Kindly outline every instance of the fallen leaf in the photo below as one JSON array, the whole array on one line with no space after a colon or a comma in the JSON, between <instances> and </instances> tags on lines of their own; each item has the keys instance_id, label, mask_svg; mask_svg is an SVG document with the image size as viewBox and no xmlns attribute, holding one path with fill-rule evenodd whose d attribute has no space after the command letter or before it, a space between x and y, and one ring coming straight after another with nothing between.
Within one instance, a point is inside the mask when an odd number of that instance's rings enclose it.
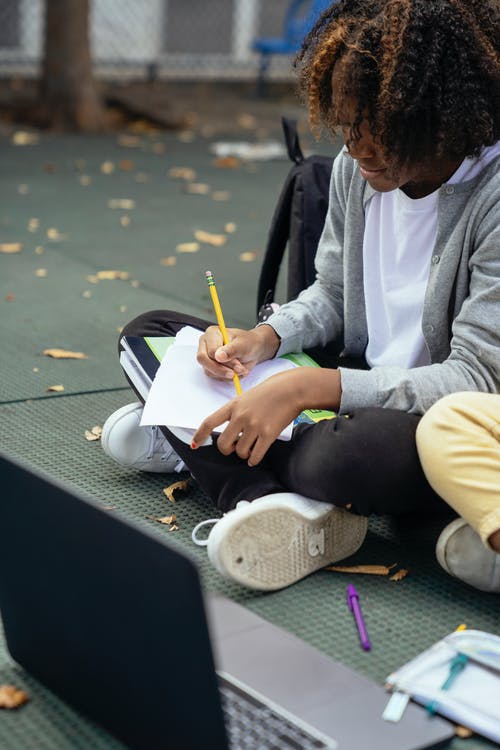
<instances>
[{"instance_id":1,"label":"fallen leaf","mask_svg":"<svg viewBox=\"0 0 500 750\"><path fill-rule=\"evenodd\" d=\"M35 254L39 255L43 254L44 250L44 247L42 246L36 246L35 249Z\"/></svg>"},{"instance_id":2,"label":"fallen leaf","mask_svg":"<svg viewBox=\"0 0 500 750\"><path fill-rule=\"evenodd\" d=\"M23 247L23 243L19 242L10 242L6 243L0 243L0 253L10 254L17 253L21 251Z\"/></svg>"},{"instance_id":3,"label":"fallen leaf","mask_svg":"<svg viewBox=\"0 0 500 750\"><path fill-rule=\"evenodd\" d=\"M190 194L205 195L210 192L210 187L208 184L200 183L188 182L185 187L185 191Z\"/></svg>"},{"instance_id":4,"label":"fallen leaf","mask_svg":"<svg viewBox=\"0 0 500 750\"><path fill-rule=\"evenodd\" d=\"M65 389L63 385L57 384L59 385L54 385L50 386L45 390L48 392L63 392Z\"/></svg>"},{"instance_id":5,"label":"fallen leaf","mask_svg":"<svg viewBox=\"0 0 500 750\"><path fill-rule=\"evenodd\" d=\"M131 210L135 208L135 202L133 199L123 198L119 198L115 199L110 199L108 202L108 207L112 209Z\"/></svg>"},{"instance_id":6,"label":"fallen leaf","mask_svg":"<svg viewBox=\"0 0 500 750\"><path fill-rule=\"evenodd\" d=\"M123 171L131 171L133 170L135 166L133 161L129 159L124 159L119 161L118 165L120 170Z\"/></svg>"},{"instance_id":7,"label":"fallen leaf","mask_svg":"<svg viewBox=\"0 0 500 750\"><path fill-rule=\"evenodd\" d=\"M163 489L163 492L169 501L173 503L175 502L174 493L178 490L182 491L186 491L189 487L189 480L183 480L175 482L167 487Z\"/></svg>"},{"instance_id":8,"label":"fallen leaf","mask_svg":"<svg viewBox=\"0 0 500 750\"><path fill-rule=\"evenodd\" d=\"M88 299L92 297L92 292L89 290L84 290L82 293L82 297L86 299Z\"/></svg>"},{"instance_id":9,"label":"fallen leaf","mask_svg":"<svg viewBox=\"0 0 500 750\"><path fill-rule=\"evenodd\" d=\"M369 564L368 565L340 566L331 565L324 568L326 570L351 574L359 574L382 575L388 575L392 566Z\"/></svg>"},{"instance_id":10,"label":"fallen leaf","mask_svg":"<svg viewBox=\"0 0 500 750\"><path fill-rule=\"evenodd\" d=\"M408 574L408 570L403 568L401 568L401 569L391 576L390 579L392 581L399 581L405 578Z\"/></svg>"},{"instance_id":11,"label":"fallen leaf","mask_svg":"<svg viewBox=\"0 0 500 750\"><path fill-rule=\"evenodd\" d=\"M199 242L187 242L185 243L181 243L176 246L177 252L184 253L193 253L199 251L200 247Z\"/></svg>"},{"instance_id":12,"label":"fallen leaf","mask_svg":"<svg viewBox=\"0 0 500 750\"><path fill-rule=\"evenodd\" d=\"M195 239L201 242L215 246L221 246L225 244L227 240L226 235L222 234L214 234L207 232L203 230L196 230L194 233Z\"/></svg>"},{"instance_id":13,"label":"fallen leaf","mask_svg":"<svg viewBox=\"0 0 500 750\"><path fill-rule=\"evenodd\" d=\"M155 520L161 524L170 525L176 520L176 514L172 514L167 516L161 517L156 517Z\"/></svg>"},{"instance_id":14,"label":"fallen leaf","mask_svg":"<svg viewBox=\"0 0 500 750\"><path fill-rule=\"evenodd\" d=\"M17 708L26 703L29 699L28 693L12 685L4 684L0 686L0 708L12 709Z\"/></svg>"},{"instance_id":15,"label":"fallen leaf","mask_svg":"<svg viewBox=\"0 0 500 750\"><path fill-rule=\"evenodd\" d=\"M213 162L213 166L217 168L227 168L232 169L239 168L242 164L241 160L236 157L232 156L227 156L223 157L216 158Z\"/></svg>"},{"instance_id":16,"label":"fallen leaf","mask_svg":"<svg viewBox=\"0 0 500 750\"><path fill-rule=\"evenodd\" d=\"M79 179L80 184L85 187L91 184L92 181L90 176L88 175L81 175Z\"/></svg>"},{"instance_id":17,"label":"fallen leaf","mask_svg":"<svg viewBox=\"0 0 500 750\"><path fill-rule=\"evenodd\" d=\"M254 115L243 113L238 116L237 121L242 128L249 129L255 128L257 125L257 119Z\"/></svg>"},{"instance_id":18,"label":"fallen leaf","mask_svg":"<svg viewBox=\"0 0 500 750\"><path fill-rule=\"evenodd\" d=\"M113 162L109 161L104 161L101 165L100 169L103 174L112 174L115 170L115 166Z\"/></svg>"},{"instance_id":19,"label":"fallen leaf","mask_svg":"<svg viewBox=\"0 0 500 750\"><path fill-rule=\"evenodd\" d=\"M38 134L30 132L24 131L16 131L12 137L12 141L13 145L20 146L34 145L38 144L39 140Z\"/></svg>"},{"instance_id":20,"label":"fallen leaf","mask_svg":"<svg viewBox=\"0 0 500 750\"><path fill-rule=\"evenodd\" d=\"M77 352L56 348L45 349L42 353L43 355L59 359L84 359L88 358L87 355L81 352Z\"/></svg>"},{"instance_id":21,"label":"fallen leaf","mask_svg":"<svg viewBox=\"0 0 500 750\"><path fill-rule=\"evenodd\" d=\"M127 227L131 224L131 220L129 216L128 215L124 215L120 217L120 223L122 227Z\"/></svg>"},{"instance_id":22,"label":"fallen leaf","mask_svg":"<svg viewBox=\"0 0 500 750\"><path fill-rule=\"evenodd\" d=\"M102 432L102 427L101 427L97 425L90 430L85 430L85 436L88 442L89 441L96 441L100 439Z\"/></svg>"},{"instance_id":23,"label":"fallen leaf","mask_svg":"<svg viewBox=\"0 0 500 750\"><path fill-rule=\"evenodd\" d=\"M163 265L169 267L174 266L177 262L177 258L174 256L169 256L165 257L160 260L161 265ZM196 244L198 243L193 243Z\"/></svg>"},{"instance_id":24,"label":"fallen leaf","mask_svg":"<svg viewBox=\"0 0 500 750\"><path fill-rule=\"evenodd\" d=\"M172 532L178 530L178 528L179 528L177 524L173 524L169 529L169 532Z\"/></svg>"},{"instance_id":25,"label":"fallen leaf","mask_svg":"<svg viewBox=\"0 0 500 750\"><path fill-rule=\"evenodd\" d=\"M28 224L28 231L32 232L32 233L36 232L39 228L40 223L38 219L39 218L30 218Z\"/></svg>"},{"instance_id":26,"label":"fallen leaf","mask_svg":"<svg viewBox=\"0 0 500 750\"><path fill-rule=\"evenodd\" d=\"M214 191L211 196L213 200L218 201L226 201L230 199L231 195L229 191L221 190L217 191Z\"/></svg>"},{"instance_id":27,"label":"fallen leaf","mask_svg":"<svg viewBox=\"0 0 500 750\"><path fill-rule=\"evenodd\" d=\"M59 241L63 240L67 238L67 235L60 233L58 229L53 227L47 230L47 238L52 241Z\"/></svg>"},{"instance_id":28,"label":"fallen leaf","mask_svg":"<svg viewBox=\"0 0 500 750\"><path fill-rule=\"evenodd\" d=\"M130 273L128 272L117 270L101 270L103 271L98 271L96 275L97 279L102 280L113 280L117 279L122 280L128 280L130 277Z\"/></svg>"},{"instance_id":29,"label":"fallen leaf","mask_svg":"<svg viewBox=\"0 0 500 750\"><path fill-rule=\"evenodd\" d=\"M172 167L167 173L169 177L176 179L180 179L188 181L194 181L196 178L196 173L194 169L187 167Z\"/></svg>"},{"instance_id":30,"label":"fallen leaf","mask_svg":"<svg viewBox=\"0 0 500 750\"><path fill-rule=\"evenodd\" d=\"M40 268L35 270L35 276L42 278L43 278L47 277L48 273L47 269L43 268Z\"/></svg>"},{"instance_id":31,"label":"fallen leaf","mask_svg":"<svg viewBox=\"0 0 500 750\"><path fill-rule=\"evenodd\" d=\"M255 251L248 251L241 253L239 257L242 262L252 262L256 260L257 254Z\"/></svg>"},{"instance_id":32,"label":"fallen leaf","mask_svg":"<svg viewBox=\"0 0 500 750\"><path fill-rule=\"evenodd\" d=\"M236 231L237 227L237 225L233 222L229 222L225 224L224 229L226 233L233 233Z\"/></svg>"}]
</instances>

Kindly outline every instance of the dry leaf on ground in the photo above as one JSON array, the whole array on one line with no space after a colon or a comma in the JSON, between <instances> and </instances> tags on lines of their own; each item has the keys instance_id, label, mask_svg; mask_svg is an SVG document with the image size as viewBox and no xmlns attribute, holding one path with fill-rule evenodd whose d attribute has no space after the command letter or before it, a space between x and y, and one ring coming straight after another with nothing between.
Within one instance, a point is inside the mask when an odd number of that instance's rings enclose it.
<instances>
[{"instance_id":1,"label":"dry leaf on ground","mask_svg":"<svg viewBox=\"0 0 500 750\"><path fill-rule=\"evenodd\" d=\"M218 201L226 201L230 199L231 195L232 194L228 191L224 190L217 190L219 191L214 191L211 196L213 200Z\"/></svg>"},{"instance_id":2,"label":"dry leaf on ground","mask_svg":"<svg viewBox=\"0 0 500 750\"><path fill-rule=\"evenodd\" d=\"M171 502L175 502L174 492L178 491L187 491L189 487L189 480L181 480L183 481L178 481L174 483L163 489L163 492L167 498Z\"/></svg>"},{"instance_id":3,"label":"dry leaf on ground","mask_svg":"<svg viewBox=\"0 0 500 750\"><path fill-rule=\"evenodd\" d=\"M28 693L12 685L4 684L0 686L0 708L12 709L17 708L26 703L29 699Z\"/></svg>"},{"instance_id":4,"label":"dry leaf on ground","mask_svg":"<svg viewBox=\"0 0 500 750\"><path fill-rule=\"evenodd\" d=\"M213 162L213 166L217 168L227 168L232 169L239 168L242 164L241 160L236 157L232 156L226 156L224 157L220 157L216 158Z\"/></svg>"},{"instance_id":5,"label":"dry leaf on ground","mask_svg":"<svg viewBox=\"0 0 500 750\"><path fill-rule=\"evenodd\" d=\"M59 384L55 385L53 385L48 387L46 390L48 392L63 392L65 389L63 385Z\"/></svg>"},{"instance_id":6,"label":"dry leaf on ground","mask_svg":"<svg viewBox=\"0 0 500 750\"><path fill-rule=\"evenodd\" d=\"M110 199L108 202L108 207L112 209L129 210L134 209L136 205L134 199L122 198L118 198L114 199Z\"/></svg>"},{"instance_id":7,"label":"dry leaf on ground","mask_svg":"<svg viewBox=\"0 0 500 750\"><path fill-rule=\"evenodd\" d=\"M226 235L222 234L215 234L202 230L196 230L194 233L195 239L201 242L215 246L221 246L225 244L227 240Z\"/></svg>"},{"instance_id":8,"label":"dry leaf on ground","mask_svg":"<svg viewBox=\"0 0 500 750\"><path fill-rule=\"evenodd\" d=\"M257 257L257 253L254 251L247 251L242 253L241 253L239 257L242 262L251 262L255 261Z\"/></svg>"},{"instance_id":9,"label":"dry leaf on ground","mask_svg":"<svg viewBox=\"0 0 500 750\"><path fill-rule=\"evenodd\" d=\"M187 242L185 243L179 243L176 247L177 252L182 253L193 253L199 251L200 247L199 242Z\"/></svg>"},{"instance_id":10,"label":"dry leaf on ground","mask_svg":"<svg viewBox=\"0 0 500 750\"><path fill-rule=\"evenodd\" d=\"M43 268L40 268L35 270L35 276L36 276L40 278L46 278L48 274L48 273L47 269Z\"/></svg>"},{"instance_id":11,"label":"dry leaf on ground","mask_svg":"<svg viewBox=\"0 0 500 750\"><path fill-rule=\"evenodd\" d=\"M130 280L130 273L128 272L117 270L102 270L97 272L95 276L99 280Z\"/></svg>"},{"instance_id":12,"label":"dry leaf on ground","mask_svg":"<svg viewBox=\"0 0 500 750\"><path fill-rule=\"evenodd\" d=\"M172 167L168 172L168 176L175 179L180 179L188 181L194 181L196 178L196 173L194 169L187 167Z\"/></svg>"},{"instance_id":13,"label":"dry leaf on ground","mask_svg":"<svg viewBox=\"0 0 500 750\"><path fill-rule=\"evenodd\" d=\"M3 243L0 243L0 253L11 254L20 252L23 248L23 243L19 242L7 242Z\"/></svg>"},{"instance_id":14,"label":"dry leaf on ground","mask_svg":"<svg viewBox=\"0 0 500 750\"><path fill-rule=\"evenodd\" d=\"M30 132L24 131L16 131L12 137L12 141L13 145L19 146L34 145L38 144L39 140L38 134Z\"/></svg>"},{"instance_id":15,"label":"dry leaf on ground","mask_svg":"<svg viewBox=\"0 0 500 750\"><path fill-rule=\"evenodd\" d=\"M102 427L97 425L90 430L85 429L85 438L89 441L96 441L100 439L102 432Z\"/></svg>"},{"instance_id":16,"label":"dry leaf on ground","mask_svg":"<svg viewBox=\"0 0 500 750\"><path fill-rule=\"evenodd\" d=\"M168 267L173 266L177 263L177 258L174 256L168 256L160 260L160 264Z\"/></svg>"},{"instance_id":17,"label":"dry leaf on ground","mask_svg":"<svg viewBox=\"0 0 500 750\"><path fill-rule=\"evenodd\" d=\"M160 523L166 525L172 525L176 519L176 514L172 514L167 516L161 517L155 517L154 521L155 520Z\"/></svg>"},{"instance_id":18,"label":"dry leaf on ground","mask_svg":"<svg viewBox=\"0 0 500 750\"><path fill-rule=\"evenodd\" d=\"M67 235L60 233L58 229L54 227L52 227L47 230L47 238L52 241L56 242L61 241L65 239L67 239L68 235Z\"/></svg>"},{"instance_id":19,"label":"dry leaf on ground","mask_svg":"<svg viewBox=\"0 0 500 750\"><path fill-rule=\"evenodd\" d=\"M103 174L112 174L115 170L115 166L113 162L109 161L104 161L101 165L100 169Z\"/></svg>"},{"instance_id":20,"label":"dry leaf on ground","mask_svg":"<svg viewBox=\"0 0 500 750\"><path fill-rule=\"evenodd\" d=\"M184 188L187 193L191 194L202 195L207 195L210 191L210 185L204 183L200 183L188 182Z\"/></svg>"},{"instance_id":21,"label":"dry leaf on ground","mask_svg":"<svg viewBox=\"0 0 500 750\"><path fill-rule=\"evenodd\" d=\"M358 574L381 575L388 575L393 566L389 566L373 564L369 564L365 565L345 566L330 565L325 567L326 570L351 574Z\"/></svg>"},{"instance_id":22,"label":"dry leaf on ground","mask_svg":"<svg viewBox=\"0 0 500 750\"><path fill-rule=\"evenodd\" d=\"M407 569L401 568L401 569L391 576L390 579L392 581L399 581L403 579L407 576L409 571Z\"/></svg>"},{"instance_id":23,"label":"dry leaf on ground","mask_svg":"<svg viewBox=\"0 0 500 750\"><path fill-rule=\"evenodd\" d=\"M88 358L87 355L81 352L76 352L62 349L54 348L51 348L43 350L42 354L53 358L62 359L84 359Z\"/></svg>"},{"instance_id":24,"label":"dry leaf on ground","mask_svg":"<svg viewBox=\"0 0 500 750\"><path fill-rule=\"evenodd\" d=\"M225 224L224 229L226 233L233 233L236 231L237 227L236 223L232 222L229 222Z\"/></svg>"},{"instance_id":25,"label":"dry leaf on ground","mask_svg":"<svg viewBox=\"0 0 500 750\"><path fill-rule=\"evenodd\" d=\"M118 165L120 170L123 171L132 171L135 167L134 162L128 159L124 159L119 161Z\"/></svg>"}]
</instances>

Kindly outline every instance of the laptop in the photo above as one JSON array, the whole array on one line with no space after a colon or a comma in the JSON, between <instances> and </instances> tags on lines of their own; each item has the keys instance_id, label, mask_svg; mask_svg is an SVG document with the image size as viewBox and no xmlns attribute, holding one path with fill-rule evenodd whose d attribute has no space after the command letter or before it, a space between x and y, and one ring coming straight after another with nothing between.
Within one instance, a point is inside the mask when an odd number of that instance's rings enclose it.
<instances>
[{"instance_id":1,"label":"laptop","mask_svg":"<svg viewBox=\"0 0 500 750\"><path fill-rule=\"evenodd\" d=\"M85 496L27 466L0 454L0 473L3 489L0 505L0 606L8 649L13 659L70 705L91 718L130 747L145 750L230 750L248 748L353 750L366 747L405 750L433 747L453 738L453 725L436 716L431 719L418 705L410 704L399 723L389 723L380 718L389 697L383 688L227 598L203 593L197 567L187 554Z\"/></svg>"}]
</instances>

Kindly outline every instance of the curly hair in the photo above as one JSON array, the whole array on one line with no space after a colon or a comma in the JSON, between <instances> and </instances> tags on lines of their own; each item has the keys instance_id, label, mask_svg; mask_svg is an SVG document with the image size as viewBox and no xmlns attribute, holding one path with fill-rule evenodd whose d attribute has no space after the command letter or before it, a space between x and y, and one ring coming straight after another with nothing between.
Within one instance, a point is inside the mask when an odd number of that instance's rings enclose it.
<instances>
[{"instance_id":1,"label":"curly hair","mask_svg":"<svg viewBox=\"0 0 500 750\"><path fill-rule=\"evenodd\" d=\"M341 106L347 95L356 103L356 119L350 126L352 138L359 137L359 125L366 117L372 134L379 141L386 156L395 165L428 162L440 157L460 158L477 154L483 146L492 144L500 138L500 0L340 0L325 11L304 41L294 63L299 73L299 89L308 106L313 131L317 134L324 128L331 133L336 132L341 122ZM332 69L340 58L343 62L335 86L332 91Z\"/></svg>"}]
</instances>

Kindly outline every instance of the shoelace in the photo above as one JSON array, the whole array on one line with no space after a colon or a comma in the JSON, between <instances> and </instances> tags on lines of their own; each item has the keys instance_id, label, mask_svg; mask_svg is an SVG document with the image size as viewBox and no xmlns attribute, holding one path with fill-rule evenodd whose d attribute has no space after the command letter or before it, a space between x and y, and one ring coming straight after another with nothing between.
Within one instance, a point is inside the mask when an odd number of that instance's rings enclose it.
<instances>
[{"instance_id":1,"label":"shoelace","mask_svg":"<svg viewBox=\"0 0 500 750\"><path fill-rule=\"evenodd\" d=\"M208 538L210 534L205 538L201 539L197 536L199 530L204 527L209 525L213 525L217 524L220 518L213 518L204 520L198 523L194 528L191 535L192 541L198 546L208 546ZM250 504L249 501L242 500L238 502L235 508L238 508Z\"/></svg>"},{"instance_id":2,"label":"shoelace","mask_svg":"<svg viewBox=\"0 0 500 750\"><path fill-rule=\"evenodd\" d=\"M147 456L148 461L152 459L153 455L163 449L163 451L160 456L160 461L167 461L176 452L170 444L161 431L158 426L152 426L150 432L150 441ZM186 469L186 465L181 458L177 456L177 462L175 468L175 472L180 472Z\"/></svg>"}]
</instances>

